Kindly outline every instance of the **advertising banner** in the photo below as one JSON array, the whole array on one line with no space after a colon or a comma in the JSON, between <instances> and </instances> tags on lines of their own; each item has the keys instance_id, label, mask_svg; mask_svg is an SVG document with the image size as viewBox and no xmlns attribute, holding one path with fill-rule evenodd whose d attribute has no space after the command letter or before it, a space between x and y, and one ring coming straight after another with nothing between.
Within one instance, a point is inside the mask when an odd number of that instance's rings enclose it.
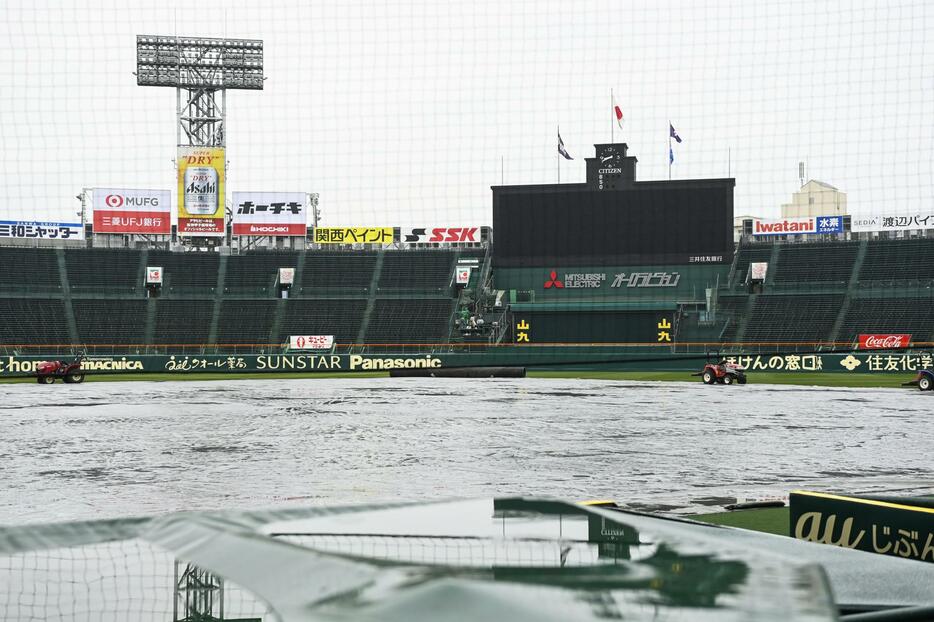
<instances>
[{"instance_id":1,"label":"advertising banner","mask_svg":"<svg viewBox=\"0 0 934 622\"><path fill-rule=\"evenodd\" d=\"M438 227L434 228L408 228L402 230L403 237L402 241L408 243L456 243L477 242L481 242L480 227Z\"/></svg>"},{"instance_id":2,"label":"advertising banner","mask_svg":"<svg viewBox=\"0 0 934 622\"><path fill-rule=\"evenodd\" d=\"M912 214L894 215L851 216L851 232L875 232L898 231L917 230L934 228L934 212L921 212Z\"/></svg>"},{"instance_id":3,"label":"advertising banner","mask_svg":"<svg viewBox=\"0 0 934 622\"><path fill-rule=\"evenodd\" d=\"M753 236L782 235L821 234L841 233L843 229L843 218L839 216L819 216L815 217L788 218L771 220L763 219L753 219Z\"/></svg>"},{"instance_id":4,"label":"advertising banner","mask_svg":"<svg viewBox=\"0 0 934 622\"><path fill-rule=\"evenodd\" d=\"M163 282L163 272L162 267L148 266L146 269L147 273L147 277L146 277L148 285L161 285Z\"/></svg>"},{"instance_id":5,"label":"advertising banner","mask_svg":"<svg viewBox=\"0 0 934 622\"><path fill-rule=\"evenodd\" d=\"M225 236L225 152L224 148L181 146L178 149L178 234L185 236Z\"/></svg>"},{"instance_id":6,"label":"advertising banner","mask_svg":"<svg viewBox=\"0 0 934 622\"><path fill-rule=\"evenodd\" d=\"M392 244L394 240L394 232L393 227L315 227L314 232L314 243L321 244L374 244L385 245Z\"/></svg>"},{"instance_id":7,"label":"advertising banner","mask_svg":"<svg viewBox=\"0 0 934 622\"><path fill-rule=\"evenodd\" d=\"M920 498L863 496L857 497L806 491L794 491L789 496L789 504L791 535L797 539L921 561L934 562L934 508L929 500Z\"/></svg>"},{"instance_id":8,"label":"advertising banner","mask_svg":"<svg viewBox=\"0 0 934 622\"><path fill-rule=\"evenodd\" d=\"M329 350L333 348L334 344L334 337L330 335L326 336L320 336L310 335L308 336L290 336L290 349L297 350Z\"/></svg>"},{"instance_id":9,"label":"advertising banner","mask_svg":"<svg viewBox=\"0 0 934 622\"><path fill-rule=\"evenodd\" d=\"M911 334L859 334L859 349L889 349L908 348L911 338Z\"/></svg>"},{"instance_id":10,"label":"advertising banner","mask_svg":"<svg viewBox=\"0 0 934 622\"><path fill-rule=\"evenodd\" d=\"M767 275L768 263L766 262L750 262L750 278L754 281L764 281Z\"/></svg>"},{"instance_id":11,"label":"advertising banner","mask_svg":"<svg viewBox=\"0 0 934 622\"><path fill-rule=\"evenodd\" d=\"M472 268L469 266L458 266L456 270L456 285L468 285Z\"/></svg>"},{"instance_id":12,"label":"advertising banner","mask_svg":"<svg viewBox=\"0 0 934 622\"><path fill-rule=\"evenodd\" d=\"M171 191L100 188L94 188L92 193L93 219L93 232L98 233L123 234L158 234L167 235L171 233Z\"/></svg>"},{"instance_id":13,"label":"advertising banner","mask_svg":"<svg viewBox=\"0 0 934 622\"><path fill-rule=\"evenodd\" d=\"M64 239L84 240L84 230L81 223L46 222L28 221L5 221L0 221L0 238L33 239Z\"/></svg>"},{"instance_id":14,"label":"advertising banner","mask_svg":"<svg viewBox=\"0 0 934 622\"><path fill-rule=\"evenodd\" d=\"M232 196L234 206L232 231L234 236L305 236L307 223L306 198L305 193L285 192L234 192Z\"/></svg>"},{"instance_id":15,"label":"advertising banner","mask_svg":"<svg viewBox=\"0 0 934 622\"><path fill-rule=\"evenodd\" d=\"M279 268L278 270L279 280L280 285L292 285L294 281L295 268Z\"/></svg>"}]
</instances>

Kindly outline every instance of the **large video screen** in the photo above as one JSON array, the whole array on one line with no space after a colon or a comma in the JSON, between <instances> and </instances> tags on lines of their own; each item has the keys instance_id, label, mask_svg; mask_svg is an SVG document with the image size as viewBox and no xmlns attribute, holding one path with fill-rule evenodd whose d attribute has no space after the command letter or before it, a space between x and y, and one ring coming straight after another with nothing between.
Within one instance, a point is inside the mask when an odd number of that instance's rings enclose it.
<instances>
[{"instance_id":1,"label":"large video screen","mask_svg":"<svg viewBox=\"0 0 934 622\"><path fill-rule=\"evenodd\" d=\"M720 263L731 261L733 251L733 227L732 183L711 184L702 186L673 188L637 188L618 191L587 190L503 189L494 196L494 258L497 267L544 266L642 265L655 264Z\"/></svg>"}]
</instances>

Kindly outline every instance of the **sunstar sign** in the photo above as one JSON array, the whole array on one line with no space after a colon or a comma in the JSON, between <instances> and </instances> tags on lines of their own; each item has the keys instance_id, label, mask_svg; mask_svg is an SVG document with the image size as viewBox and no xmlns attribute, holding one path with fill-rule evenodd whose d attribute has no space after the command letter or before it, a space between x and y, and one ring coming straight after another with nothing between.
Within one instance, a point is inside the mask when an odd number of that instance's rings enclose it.
<instances>
[{"instance_id":1,"label":"sunstar sign","mask_svg":"<svg viewBox=\"0 0 934 622\"><path fill-rule=\"evenodd\" d=\"M757 219L753 220L753 236L817 234L824 234L839 233L843 231L843 216L817 216L815 217L789 218L773 220Z\"/></svg>"}]
</instances>

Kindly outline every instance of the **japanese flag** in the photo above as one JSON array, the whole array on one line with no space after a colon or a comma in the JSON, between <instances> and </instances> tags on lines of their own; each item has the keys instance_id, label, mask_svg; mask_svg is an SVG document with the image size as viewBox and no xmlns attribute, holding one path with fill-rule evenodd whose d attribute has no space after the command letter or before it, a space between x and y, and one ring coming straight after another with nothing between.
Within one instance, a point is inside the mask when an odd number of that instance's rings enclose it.
<instances>
[{"instance_id":1,"label":"japanese flag","mask_svg":"<svg viewBox=\"0 0 934 622\"><path fill-rule=\"evenodd\" d=\"M616 102L614 97L612 102L613 104L613 112L617 123L620 129L622 129L622 124L624 119L622 110L621 109Z\"/></svg>"}]
</instances>

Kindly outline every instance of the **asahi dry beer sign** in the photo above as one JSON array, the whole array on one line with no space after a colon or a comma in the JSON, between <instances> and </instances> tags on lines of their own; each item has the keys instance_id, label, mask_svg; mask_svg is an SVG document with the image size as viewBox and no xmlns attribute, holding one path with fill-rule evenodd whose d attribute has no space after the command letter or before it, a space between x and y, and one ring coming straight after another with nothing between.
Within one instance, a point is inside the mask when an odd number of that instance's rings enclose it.
<instances>
[{"instance_id":1,"label":"asahi dry beer sign","mask_svg":"<svg viewBox=\"0 0 934 622\"><path fill-rule=\"evenodd\" d=\"M225 236L225 152L224 148L179 146L178 153L178 233L184 236Z\"/></svg>"},{"instance_id":2,"label":"asahi dry beer sign","mask_svg":"<svg viewBox=\"0 0 934 622\"><path fill-rule=\"evenodd\" d=\"M305 193L285 192L233 192L233 236L305 236L307 225L306 197Z\"/></svg>"},{"instance_id":3,"label":"asahi dry beer sign","mask_svg":"<svg viewBox=\"0 0 934 622\"><path fill-rule=\"evenodd\" d=\"M100 188L94 188L92 192L93 216L93 229L95 233L126 234L159 234L166 235L171 232L171 192L166 190L147 190Z\"/></svg>"}]
</instances>

